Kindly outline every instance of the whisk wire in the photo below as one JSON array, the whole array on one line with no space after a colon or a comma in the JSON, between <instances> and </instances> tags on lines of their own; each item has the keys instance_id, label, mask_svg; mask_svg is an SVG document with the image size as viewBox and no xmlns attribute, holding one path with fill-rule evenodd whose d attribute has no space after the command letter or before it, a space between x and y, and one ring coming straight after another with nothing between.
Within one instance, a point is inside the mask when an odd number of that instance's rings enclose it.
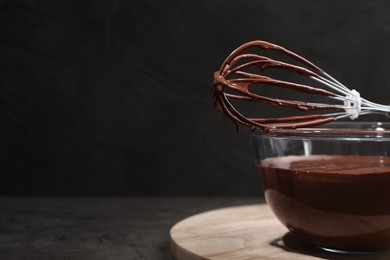
<instances>
[{"instance_id":1,"label":"whisk wire","mask_svg":"<svg viewBox=\"0 0 390 260\"><path fill-rule=\"evenodd\" d=\"M220 70L214 73L214 83L212 88L214 93L214 103L219 112L235 122L237 128L241 124L254 128L260 128L266 131L271 128L292 128L318 125L328 122L345 118L355 119L361 115L382 113L388 115L390 112L390 107L372 102L360 97L359 92L353 89L351 90L321 69L309 61L298 55L282 47L274 44L262 41L252 41L241 46L232 52L226 59L221 66ZM248 118L244 116L230 103L229 99L260 102L272 105L295 108L301 111L330 110L340 110L336 112L275 118ZM272 98L251 92L249 88L252 84L264 84L282 87L305 93L320 95L342 103L339 104L328 104L320 102L309 102ZM243 71L253 67L258 67L263 72L268 69L281 69L305 76L319 83L323 88L319 88L304 84L281 80L262 74L257 74L253 72ZM305 66L298 65L289 63L252 53L242 53L246 50L253 47L268 51L270 50L280 52L299 62ZM234 90L235 94L226 92L227 89Z\"/></svg>"}]
</instances>

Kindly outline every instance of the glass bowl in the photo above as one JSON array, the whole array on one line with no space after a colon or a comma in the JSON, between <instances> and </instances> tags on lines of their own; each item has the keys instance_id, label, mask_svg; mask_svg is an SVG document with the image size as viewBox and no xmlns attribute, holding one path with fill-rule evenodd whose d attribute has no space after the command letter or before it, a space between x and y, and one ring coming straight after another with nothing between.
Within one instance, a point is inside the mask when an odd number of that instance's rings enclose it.
<instances>
[{"instance_id":1,"label":"glass bowl","mask_svg":"<svg viewBox=\"0 0 390 260\"><path fill-rule=\"evenodd\" d=\"M256 163L262 182L265 198L269 206L277 218L293 233L303 238L322 249L339 252L371 252L390 248L390 123L366 122L327 123L321 127L290 130L272 129L266 134L259 131L253 133L252 137L254 146Z\"/></svg>"}]
</instances>

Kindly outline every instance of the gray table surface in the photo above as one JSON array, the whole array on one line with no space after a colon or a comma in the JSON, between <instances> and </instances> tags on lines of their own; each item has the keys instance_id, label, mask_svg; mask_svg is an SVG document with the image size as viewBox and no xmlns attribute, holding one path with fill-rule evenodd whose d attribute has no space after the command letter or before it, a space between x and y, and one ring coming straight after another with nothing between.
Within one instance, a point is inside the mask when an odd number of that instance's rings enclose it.
<instances>
[{"instance_id":1,"label":"gray table surface","mask_svg":"<svg viewBox=\"0 0 390 260\"><path fill-rule=\"evenodd\" d=\"M35 260L50 259L84 259L116 259L147 260L171 259L169 239L169 230L176 223L186 217L212 209L240 205L263 203L262 198L210 198L204 197L190 198L152 198L129 197L119 198L115 197L93 198L6 198L2 197L0 201L0 259L12 260L17 259Z\"/></svg>"}]
</instances>

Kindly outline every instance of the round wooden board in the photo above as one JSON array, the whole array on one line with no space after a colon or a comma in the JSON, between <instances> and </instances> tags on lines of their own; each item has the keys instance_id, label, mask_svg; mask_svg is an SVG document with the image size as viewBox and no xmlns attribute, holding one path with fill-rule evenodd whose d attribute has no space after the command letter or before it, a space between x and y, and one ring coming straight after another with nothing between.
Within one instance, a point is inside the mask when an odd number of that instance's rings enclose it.
<instances>
[{"instance_id":1,"label":"round wooden board","mask_svg":"<svg viewBox=\"0 0 390 260\"><path fill-rule=\"evenodd\" d=\"M245 260L276 259L390 259L390 253L371 254L361 255L346 255L327 252L314 247L303 240L295 236L286 229L274 216L267 205L251 205L219 209L199 214L185 219L173 226L170 232L172 256L177 260Z\"/></svg>"}]
</instances>

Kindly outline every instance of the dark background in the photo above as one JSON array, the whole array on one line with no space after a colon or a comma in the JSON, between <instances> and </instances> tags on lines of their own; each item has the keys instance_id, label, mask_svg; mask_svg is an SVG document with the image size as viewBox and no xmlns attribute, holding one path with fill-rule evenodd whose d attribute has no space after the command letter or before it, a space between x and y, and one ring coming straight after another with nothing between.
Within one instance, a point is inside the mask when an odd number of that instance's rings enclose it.
<instances>
[{"instance_id":1,"label":"dark background","mask_svg":"<svg viewBox=\"0 0 390 260\"><path fill-rule=\"evenodd\" d=\"M309 59L351 88L357 88L363 97L381 103L390 103L389 79L390 57L390 1L319 1L303 0L249 1L203 0L199 1L149 0L140 1L108 0L95 1L43 0L0 0L0 195L208 195L212 196L241 195L260 195L261 191L253 162L249 131L243 128L237 135L233 124L219 116L213 109L211 92L212 74L231 51L246 41L260 39L276 43L294 51Z\"/></svg>"}]
</instances>

